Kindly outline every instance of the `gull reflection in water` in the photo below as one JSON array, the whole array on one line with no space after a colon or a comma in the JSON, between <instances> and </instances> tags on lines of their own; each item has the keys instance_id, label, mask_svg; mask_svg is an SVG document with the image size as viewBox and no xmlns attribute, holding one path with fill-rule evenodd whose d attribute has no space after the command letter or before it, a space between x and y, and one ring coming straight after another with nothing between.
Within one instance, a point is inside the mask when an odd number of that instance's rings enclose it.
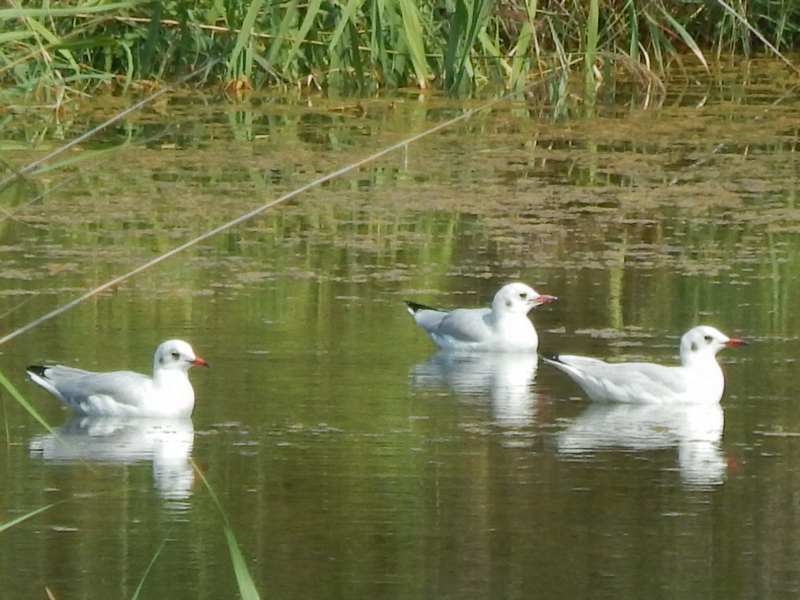
<instances>
[{"instance_id":1,"label":"gull reflection in water","mask_svg":"<svg viewBox=\"0 0 800 600\"><path fill-rule=\"evenodd\" d=\"M194 438L192 419L138 419L111 417L74 416L56 430L58 437L51 434L36 436L30 441L29 450L32 457L57 462L91 461L112 464L130 464L142 461L152 461L154 485L162 497L172 500L181 500L189 497L194 479L193 468L190 461Z\"/></svg>"},{"instance_id":2,"label":"gull reflection in water","mask_svg":"<svg viewBox=\"0 0 800 600\"><path fill-rule=\"evenodd\" d=\"M470 353L441 350L432 355L427 361L416 365L412 368L411 377L415 385L429 388L447 385L457 394L467 396L488 395L491 400L493 418L498 424L510 427L523 427L535 420L535 399L531 386L537 370L538 358L535 353Z\"/></svg>"},{"instance_id":3,"label":"gull reflection in water","mask_svg":"<svg viewBox=\"0 0 800 600\"><path fill-rule=\"evenodd\" d=\"M679 469L683 482L694 485L715 485L723 482L725 474L726 462L720 446L724 423L723 409L718 403L673 405L669 406L649 404L601 404L595 403L558 435L558 451L565 456L608 450L621 450L638 452L671 448L677 448Z\"/></svg>"}]
</instances>

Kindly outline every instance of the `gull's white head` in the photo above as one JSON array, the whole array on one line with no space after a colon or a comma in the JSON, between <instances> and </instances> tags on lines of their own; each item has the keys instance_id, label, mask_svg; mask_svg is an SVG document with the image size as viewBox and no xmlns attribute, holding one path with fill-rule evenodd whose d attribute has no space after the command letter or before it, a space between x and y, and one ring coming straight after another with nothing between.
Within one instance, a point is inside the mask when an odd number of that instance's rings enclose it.
<instances>
[{"instance_id":1,"label":"gull's white head","mask_svg":"<svg viewBox=\"0 0 800 600\"><path fill-rule=\"evenodd\" d=\"M186 373L191 366L209 366L205 360L195 355L193 349L187 342L175 339L166 341L159 345L154 356L154 373L163 370L180 370Z\"/></svg>"},{"instance_id":2,"label":"gull's white head","mask_svg":"<svg viewBox=\"0 0 800 600\"><path fill-rule=\"evenodd\" d=\"M694 361L706 359L709 357L713 358L718 352L724 348L745 345L746 341L736 338L730 338L715 328L708 326L697 326L686 333L681 337L680 350L681 361L683 365L688 366Z\"/></svg>"},{"instance_id":3,"label":"gull's white head","mask_svg":"<svg viewBox=\"0 0 800 600\"><path fill-rule=\"evenodd\" d=\"M504 286L496 293L492 305L494 311L502 313L527 314L533 307L556 300L554 296L541 295L532 288L525 284L519 282L515 282Z\"/></svg>"}]
</instances>

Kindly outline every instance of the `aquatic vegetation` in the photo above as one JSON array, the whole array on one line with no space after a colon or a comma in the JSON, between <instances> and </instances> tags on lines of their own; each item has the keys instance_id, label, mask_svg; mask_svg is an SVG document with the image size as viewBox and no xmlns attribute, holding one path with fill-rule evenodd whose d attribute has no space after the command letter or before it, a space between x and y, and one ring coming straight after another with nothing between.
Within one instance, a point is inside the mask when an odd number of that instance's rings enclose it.
<instances>
[{"instance_id":1,"label":"aquatic vegetation","mask_svg":"<svg viewBox=\"0 0 800 600\"><path fill-rule=\"evenodd\" d=\"M161 552L164 548L168 539L166 537L159 546L153 556L147 567L144 572L134 593L131 597L131 600L137 600L140 594L148 575L156 561Z\"/></svg>"},{"instance_id":2,"label":"aquatic vegetation","mask_svg":"<svg viewBox=\"0 0 800 600\"><path fill-rule=\"evenodd\" d=\"M211 485L203 473L192 460L195 471L204 484L219 512L221 517L225 523L223 528L238 586L240 595L243 600L259 600L260 596L249 570L225 511Z\"/></svg>"},{"instance_id":3,"label":"aquatic vegetation","mask_svg":"<svg viewBox=\"0 0 800 600\"><path fill-rule=\"evenodd\" d=\"M0 524L0 533L14 526L47 510L56 504L54 503L47 505L43 506L28 512L10 521Z\"/></svg>"},{"instance_id":4,"label":"aquatic vegetation","mask_svg":"<svg viewBox=\"0 0 800 600\"><path fill-rule=\"evenodd\" d=\"M6 495L26 511L67 495L83 499L6 531L1 547L11 559L25 552L27 569L5 572L4 586L12 597L28 597L22 587L51 585L55 597L71 597L86 589L104 597L197 596L268 595L325 598L335 588L350 596L419 595L445 572L466 582L458 594L472 593L471 573L498 560L494 539L529 540L523 556L500 554L516 574L541 563L541 539L566 539L545 554L571 556L572 541L597 527L593 513L569 531L547 528L567 505L583 510L595 500L585 484L619 491L603 501L627 518L638 499L661 489L651 515L671 533L676 517L662 513L680 494L675 441L645 457L601 449L607 456L565 460L549 445L555 432L576 417L576 403L548 401L548 371L540 369L535 387L526 378L522 425L500 421L488 392L408 387L408 368L427 356L428 344L405 322L401 303L412 291L435 295L473 290L463 304L478 305L505 279L531 275L567 299L562 313L544 315L542 333L593 354L597 344L613 356L659 360L675 349L669 337L687 322L710 316L769 340L740 366L726 425L726 446L748 449L747 477L728 477L729 497L754 479L785 481L775 456L793 457L772 431L797 435L791 374L797 339L793 303L800 270L796 193L797 106L772 92L711 82L704 88L695 77L680 98L674 85L662 111L626 110L626 104L600 104L595 118L554 122L528 113L526 104L506 102L436 136L216 236L150 271L17 340L4 355L9 374L23 379L15 364L24 356L84 356L89 367L120 348L131 351L158 328L190 328L219 343L220 374L205 383L206 410L199 415L196 458L225 511L199 486L188 500L164 502L152 489L149 465L84 467L26 460L29 439L42 427L14 405L4 472ZM81 177L37 203L23 206L22 186L6 191L15 211L3 224L6 261L0 302L9 332L96 286L353 160L470 107L431 94L420 101L314 99L296 104L255 94L236 108L176 93L167 113L138 115L100 137L93 148L130 134L129 148L80 165ZM645 571L689 546L701 548L685 562L702 570L720 519L705 518L696 538L698 490L691 490L682 527ZM613 530L616 557L649 546L650 531L633 546L624 528ZM579 582L566 595L577 595L597 578L566 567L555 575ZM157 145L134 142L179 122ZM790 504L793 489L773 490L775 502ZM740 533L725 540L724 553L743 547ZM775 375L766 384L750 385L767 365ZM657 433L673 436L678 424L661 419ZM769 78L763 62L753 62L747 71ZM762 532L752 525L743 534L754 540ZM7 158L26 160L35 148ZM549 569L530 574L532 586ZM753 422L769 433L752 435ZM752 563L750 553L732 568ZM590 549L603 557L607 544ZM38 190L32 177L23 190Z\"/></svg>"},{"instance_id":5,"label":"aquatic vegetation","mask_svg":"<svg viewBox=\"0 0 800 600\"><path fill-rule=\"evenodd\" d=\"M43 417L24 397L2 372L0 372L0 384L33 418L49 432L54 435L58 435L55 431ZM7 440L11 438L7 435Z\"/></svg>"},{"instance_id":6,"label":"aquatic vegetation","mask_svg":"<svg viewBox=\"0 0 800 600\"><path fill-rule=\"evenodd\" d=\"M672 64L683 64L686 52L707 67L706 54L749 56L766 45L775 54L792 45L800 31L800 8L794 3L763 0L732 6L724 1L622 0L565 1L509 0L503 2L454 0L438 3L417 3L410 0L351 0L269 3L259 0L122 2L94 3L79 1L39 2L14 2L0 11L0 79L4 84L7 105L24 101L60 110L71 101L99 91L148 91L156 81L170 81L217 61L202 80L220 85L222 93L234 97L265 85L360 92L396 87L441 88L451 93L469 93L485 85L515 90L536 77L544 80L550 96L564 97L572 87L584 91L578 95L590 103L599 84L613 75L633 76L648 84L658 80Z\"/></svg>"}]
</instances>

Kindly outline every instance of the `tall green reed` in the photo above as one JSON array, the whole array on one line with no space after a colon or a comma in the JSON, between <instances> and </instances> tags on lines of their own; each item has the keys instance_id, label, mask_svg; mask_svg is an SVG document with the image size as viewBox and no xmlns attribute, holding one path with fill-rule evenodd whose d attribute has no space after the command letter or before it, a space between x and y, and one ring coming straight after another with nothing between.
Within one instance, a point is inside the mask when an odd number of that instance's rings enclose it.
<instances>
[{"instance_id":1,"label":"tall green reed","mask_svg":"<svg viewBox=\"0 0 800 600\"><path fill-rule=\"evenodd\" d=\"M589 0L589 7L585 29L584 72L584 102L588 105L594 105L595 95L595 59L598 47L599 25L599 0Z\"/></svg>"},{"instance_id":2,"label":"tall green reed","mask_svg":"<svg viewBox=\"0 0 800 600\"><path fill-rule=\"evenodd\" d=\"M42 416L25 398L2 372L0 372L0 385L13 397L15 401L50 433L57 436L57 434L51 426Z\"/></svg>"},{"instance_id":3,"label":"tall green reed","mask_svg":"<svg viewBox=\"0 0 800 600\"><path fill-rule=\"evenodd\" d=\"M10 521L4 523L0 523L0 533L1 533L19 524L24 521L33 517L49 509L59 503L51 503L51 504L43 506L39 508L28 512Z\"/></svg>"},{"instance_id":4,"label":"tall green reed","mask_svg":"<svg viewBox=\"0 0 800 600\"><path fill-rule=\"evenodd\" d=\"M598 67L613 75L617 56L659 76L674 57L689 53L703 66L713 49L720 58L729 53L749 54L764 47L774 53L793 46L800 34L800 4L789 0L754 0L730 5L724 0L450 0L423 4L410 0L288 0L282 4L256 0L132 0L102 4L89 0L13 0L0 14L0 94L20 96L57 106L99 89L127 89L133 82L150 79L172 80L212 58L220 61L209 73L209 80L237 92L265 86L292 86L372 91L388 87L438 87L450 93L465 93L488 83L519 90L528 78L552 67L555 61L568 66L577 55L582 58L583 99L592 103L591 88L599 83Z\"/></svg>"},{"instance_id":5,"label":"tall green reed","mask_svg":"<svg viewBox=\"0 0 800 600\"><path fill-rule=\"evenodd\" d=\"M260 596L258 592L254 581L251 576L247 565L225 511L222 506L213 488L197 465L192 460L192 465L205 486L218 509L224 522L223 529L237 582L240 595L243 600L260 600Z\"/></svg>"},{"instance_id":6,"label":"tall green reed","mask_svg":"<svg viewBox=\"0 0 800 600\"><path fill-rule=\"evenodd\" d=\"M492 4L491 0L457 0L455 10L449 23L449 31L447 37L447 46L443 57L444 87L449 92L457 93L468 79L473 82L475 78L475 69L472 63L472 50L481 31L486 28Z\"/></svg>"},{"instance_id":7,"label":"tall green reed","mask_svg":"<svg viewBox=\"0 0 800 600\"><path fill-rule=\"evenodd\" d=\"M168 538L165 538L159 546L150 561L142 576L136 589L131 597L131 600L137 600L140 594L145 582L148 575L155 563L158 557L165 546Z\"/></svg>"}]
</instances>

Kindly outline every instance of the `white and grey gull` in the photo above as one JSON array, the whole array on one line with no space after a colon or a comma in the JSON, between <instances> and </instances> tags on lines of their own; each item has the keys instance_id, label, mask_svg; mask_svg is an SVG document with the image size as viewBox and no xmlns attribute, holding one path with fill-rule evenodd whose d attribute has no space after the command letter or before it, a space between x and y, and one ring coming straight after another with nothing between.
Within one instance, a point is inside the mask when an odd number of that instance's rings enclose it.
<instances>
[{"instance_id":1,"label":"white and grey gull","mask_svg":"<svg viewBox=\"0 0 800 600\"><path fill-rule=\"evenodd\" d=\"M195 398L194 390L188 378L188 370L193 366L209 366L205 360L197 356L187 342L180 340L168 340L159 345L155 352L152 377L129 371L119 371L98 373L60 365L52 366L35 365L27 367L27 372L33 381L50 392L77 414L110 417L188 417L193 410Z\"/></svg>"},{"instance_id":2,"label":"white and grey gull","mask_svg":"<svg viewBox=\"0 0 800 600\"><path fill-rule=\"evenodd\" d=\"M729 337L711 326L697 326L685 333L680 342L681 366L667 366L642 362L611 363L588 357L569 355L556 355L542 358L544 362L566 373L586 394L591 400L605 402L678 404L683 403L718 403L721 399L725 385L723 373L716 359L716 354L722 349L746 344L745 340Z\"/></svg>"},{"instance_id":3,"label":"white and grey gull","mask_svg":"<svg viewBox=\"0 0 800 600\"><path fill-rule=\"evenodd\" d=\"M464 351L517 352L535 352L538 346L538 336L533 324L526 314L536 306L556 300L553 296L541 295L526 284L515 282L503 286L494 297L491 308L459 308L450 311L431 307L406 300L408 311L417 323L441 349Z\"/></svg>"}]
</instances>

